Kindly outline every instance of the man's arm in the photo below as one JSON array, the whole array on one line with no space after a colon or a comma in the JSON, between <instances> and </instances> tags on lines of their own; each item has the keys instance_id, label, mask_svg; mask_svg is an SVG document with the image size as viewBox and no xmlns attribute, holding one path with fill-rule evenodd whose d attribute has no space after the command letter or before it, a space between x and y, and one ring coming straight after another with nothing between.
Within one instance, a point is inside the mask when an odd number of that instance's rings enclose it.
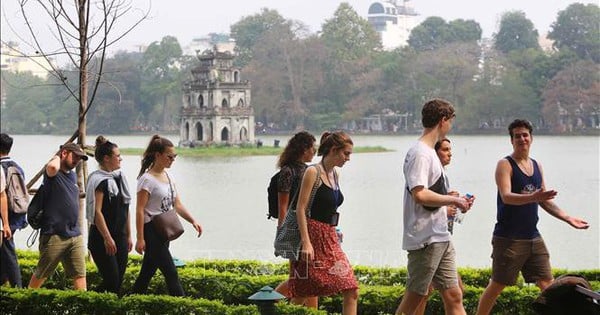
<instances>
[{"instance_id":1,"label":"man's arm","mask_svg":"<svg viewBox=\"0 0 600 315\"><path fill-rule=\"evenodd\" d=\"M51 159L46 165L46 173L48 177L52 177L56 176L56 175L60 169L60 159L59 155L54 155Z\"/></svg>"},{"instance_id":2,"label":"man's arm","mask_svg":"<svg viewBox=\"0 0 600 315\"><path fill-rule=\"evenodd\" d=\"M504 204L515 205L522 205L532 203L539 203L543 201L550 200L556 196L557 192L553 190L547 191L545 189L542 182L542 189L540 189L531 194L525 194L513 193L511 190L511 185L512 169L507 159L501 159L497 164L495 174L495 178L499 194Z\"/></svg>"},{"instance_id":3,"label":"man's arm","mask_svg":"<svg viewBox=\"0 0 600 315\"><path fill-rule=\"evenodd\" d=\"M470 203L466 198L449 195L442 195L428 189L422 186L415 186L411 191L412 196L418 204L420 204L432 207L439 207L443 206L452 205L464 210L468 210L470 207Z\"/></svg>"},{"instance_id":4,"label":"man's arm","mask_svg":"<svg viewBox=\"0 0 600 315\"><path fill-rule=\"evenodd\" d=\"M539 205L547 212L551 215L567 223L575 228L580 229L585 229L589 228L589 224L585 221L579 218L571 217L555 203L551 200L539 201ZM545 184L542 167L538 161L538 166L542 179L542 190L545 190Z\"/></svg>"}]
</instances>

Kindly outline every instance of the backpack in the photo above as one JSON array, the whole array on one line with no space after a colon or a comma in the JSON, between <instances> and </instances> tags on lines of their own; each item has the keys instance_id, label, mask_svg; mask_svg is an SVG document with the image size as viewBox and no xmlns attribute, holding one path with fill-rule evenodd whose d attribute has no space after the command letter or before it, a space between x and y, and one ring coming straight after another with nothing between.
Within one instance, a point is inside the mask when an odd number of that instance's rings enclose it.
<instances>
[{"instance_id":1,"label":"backpack","mask_svg":"<svg viewBox=\"0 0 600 315\"><path fill-rule=\"evenodd\" d=\"M580 292L577 288L581 288L584 291L588 291L597 296L596 292L592 291L591 285L583 276L571 274L567 274L559 277L537 297L531 305L537 314L546 315L555 315L572 314L585 315L600 314L600 306L592 296Z\"/></svg>"},{"instance_id":2,"label":"backpack","mask_svg":"<svg viewBox=\"0 0 600 315\"><path fill-rule=\"evenodd\" d=\"M22 214L27 212L29 201L29 197L23 174L21 172L17 165L13 162L3 162L2 167L4 168L6 179L6 192L8 204L8 210L14 213Z\"/></svg>"},{"instance_id":3,"label":"backpack","mask_svg":"<svg viewBox=\"0 0 600 315\"><path fill-rule=\"evenodd\" d=\"M269 219L273 218L277 219L279 214L278 203L278 182L280 171L277 171L271 178L269 184L267 188L268 200L268 211L267 218Z\"/></svg>"}]
</instances>

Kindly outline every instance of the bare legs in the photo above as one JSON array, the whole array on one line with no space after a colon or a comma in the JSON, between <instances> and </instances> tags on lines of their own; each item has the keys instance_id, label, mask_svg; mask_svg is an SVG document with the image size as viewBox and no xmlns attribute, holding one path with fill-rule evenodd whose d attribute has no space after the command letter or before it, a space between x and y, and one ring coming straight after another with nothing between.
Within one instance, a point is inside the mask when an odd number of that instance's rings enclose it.
<instances>
[{"instance_id":1,"label":"bare legs","mask_svg":"<svg viewBox=\"0 0 600 315\"><path fill-rule=\"evenodd\" d=\"M454 315L462 315L466 314L462 302L462 293L460 287L454 287L441 291L442 300L444 304L445 314ZM411 315L415 314L420 305L425 303L427 296L421 295L410 291L406 291L401 303L396 311L396 315L406 314Z\"/></svg>"},{"instance_id":2,"label":"bare legs","mask_svg":"<svg viewBox=\"0 0 600 315\"><path fill-rule=\"evenodd\" d=\"M490 313L498 297L506 286L506 285L491 280L480 298L476 314L479 315L486 315ZM535 283L542 291L550 285L553 281L553 278L548 280L539 280Z\"/></svg>"}]
</instances>

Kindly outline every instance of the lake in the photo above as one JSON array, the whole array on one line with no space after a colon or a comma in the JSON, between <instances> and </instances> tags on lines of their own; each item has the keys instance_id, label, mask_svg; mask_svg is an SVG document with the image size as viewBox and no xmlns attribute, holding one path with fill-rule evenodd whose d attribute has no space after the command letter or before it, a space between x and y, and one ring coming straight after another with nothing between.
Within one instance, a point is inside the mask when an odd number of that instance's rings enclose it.
<instances>
[{"instance_id":1,"label":"lake","mask_svg":"<svg viewBox=\"0 0 600 315\"><path fill-rule=\"evenodd\" d=\"M276 170L276 156L251 157L203 158L178 157L170 172L175 179L183 202L203 226L204 232L201 238L196 238L194 229L185 221L186 234L171 244L171 251L175 257L188 260L197 258L248 259L275 262L283 262L274 256L272 247L276 222L266 220L267 206L266 189L271 176ZM406 252L401 251L403 188L402 162L407 149L416 141L417 135L397 136L373 136L357 135L352 137L356 146L384 146L394 152L354 154L341 172L340 185L345 197L344 203L340 208L340 227L344 234L343 246L352 264L399 267L406 265ZM534 136L531 156L542 164L547 188L559 191L554 201L571 215L585 218L592 226L587 230L577 230L552 217L540 208L540 221L538 226L550 251L552 267L574 270L600 268L600 160L600 138L593 136ZM491 239L496 213L496 190L494 172L497 161L512 151L509 136L466 136L450 135L453 146L453 160L448 169L451 186L464 193L469 192L477 197L476 203L461 224L455 225L454 239L458 265L465 267L491 267ZM22 165L29 180L68 137L43 135L16 135L11 156ZM140 156L124 156L122 165L133 190L140 165ZM121 147L146 147L149 136L108 136ZM26 249L26 239L32 230L28 228L16 234L17 248ZM258 136L267 145L272 145L277 138L284 146L289 136ZM90 173L98 164L90 158ZM130 213L134 219L135 204L131 204ZM166 136L177 143L179 136ZM88 142L93 143L96 137L88 136Z\"/></svg>"}]
</instances>

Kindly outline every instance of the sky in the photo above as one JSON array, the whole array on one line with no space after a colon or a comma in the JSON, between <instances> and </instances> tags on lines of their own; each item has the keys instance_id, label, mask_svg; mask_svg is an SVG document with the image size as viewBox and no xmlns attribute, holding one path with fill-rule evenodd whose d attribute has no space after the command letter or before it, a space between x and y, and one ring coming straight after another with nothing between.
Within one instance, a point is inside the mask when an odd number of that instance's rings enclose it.
<instances>
[{"instance_id":1,"label":"sky","mask_svg":"<svg viewBox=\"0 0 600 315\"><path fill-rule=\"evenodd\" d=\"M134 7L149 10L151 16L117 43L114 49L134 50L139 45L146 45L154 41L160 41L164 36L171 35L177 37L182 46L189 44L193 38L202 37L210 33L229 33L230 27L244 17L259 13L262 7L277 10L284 18L298 20L307 24L312 32L319 31L326 20L332 18L335 11L342 1L328 0L153 0L131 0ZM547 33L555 20L559 11L566 9L571 3L594 3L598 4L598 0L591 1L545 0L452 0L411 0L407 2L420 14L419 22L430 16L439 16L448 21L460 18L475 20L481 25L484 37L491 37L497 29L501 15L505 12L515 10L523 11L542 35ZM1 35L3 40L18 40L12 31L13 28L24 32L23 24L16 18L18 11L18 0L3 0L0 6L2 11ZM366 18L369 6L376 1L368 0L346 0L359 15ZM11 23L12 27L7 27L7 21ZM52 41L47 35L44 40Z\"/></svg>"}]
</instances>

